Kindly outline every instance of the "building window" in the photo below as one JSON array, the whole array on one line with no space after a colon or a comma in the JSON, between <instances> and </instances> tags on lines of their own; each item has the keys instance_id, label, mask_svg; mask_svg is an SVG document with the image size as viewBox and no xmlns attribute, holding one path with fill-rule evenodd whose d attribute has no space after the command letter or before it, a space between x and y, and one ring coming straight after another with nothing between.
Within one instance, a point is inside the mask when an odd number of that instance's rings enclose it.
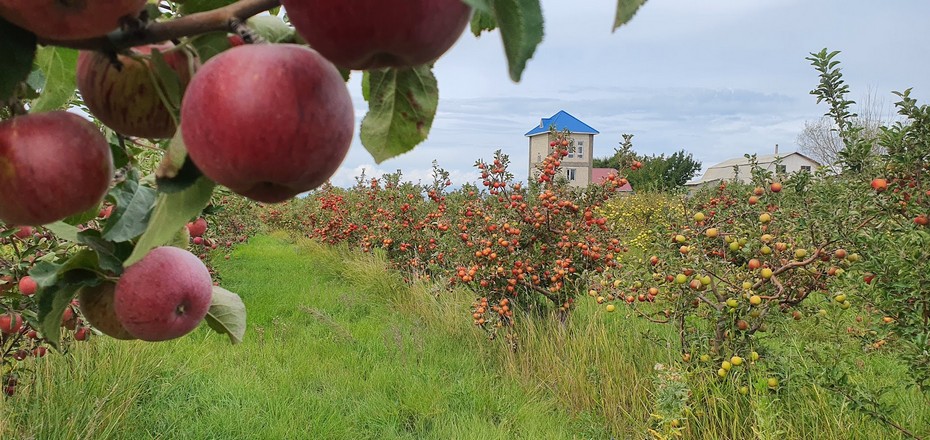
<instances>
[{"instance_id":1,"label":"building window","mask_svg":"<svg viewBox=\"0 0 930 440\"><path fill-rule=\"evenodd\" d=\"M573 168L567 168L566 170L566 174L567 180L572 181L574 181L576 177L576 170Z\"/></svg>"},{"instance_id":2,"label":"building window","mask_svg":"<svg viewBox=\"0 0 930 440\"><path fill-rule=\"evenodd\" d=\"M801 166L800 169L802 171L810 173L811 171L811 166Z\"/></svg>"},{"instance_id":3,"label":"building window","mask_svg":"<svg viewBox=\"0 0 930 440\"><path fill-rule=\"evenodd\" d=\"M569 148L568 146L568 151L567 158L573 158L575 157L575 153L576 147L572 146L570 146Z\"/></svg>"},{"instance_id":4,"label":"building window","mask_svg":"<svg viewBox=\"0 0 930 440\"><path fill-rule=\"evenodd\" d=\"M776 173L781 174L787 173L786 172L786 165L776 165Z\"/></svg>"},{"instance_id":5,"label":"building window","mask_svg":"<svg viewBox=\"0 0 930 440\"><path fill-rule=\"evenodd\" d=\"M581 159L584 158L584 141L576 141L576 148L577 158Z\"/></svg>"}]
</instances>

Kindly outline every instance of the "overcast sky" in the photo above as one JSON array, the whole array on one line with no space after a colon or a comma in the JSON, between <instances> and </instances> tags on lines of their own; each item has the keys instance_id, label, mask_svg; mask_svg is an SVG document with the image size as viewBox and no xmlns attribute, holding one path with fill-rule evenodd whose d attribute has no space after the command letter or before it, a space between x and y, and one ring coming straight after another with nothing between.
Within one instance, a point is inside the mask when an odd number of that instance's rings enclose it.
<instances>
[{"instance_id":1,"label":"overcast sky","mask_svg":"<svg viewBox=\"0 0 930 440\"><path fill-rule=\"evenodd\" d=\"M468 32L435 66L440 90L439 108L428 139L411 152L377 165L358 140L358 126L351 151L332 182L347 187L364 168L371 175L401 169L408 180L428 182L432 160L451 171L455 185L478 178L471 165L499 148L511 156L514 175L526 180L528 143L523 134L559 110L565 110L600 131L594 142L594 157L610 156L624 133L633 133L635 151L646 154L670 153L685 148L708 168L712 164L747 153L768 154L779 144L781 152L797 150L796 139L806 120L816 120L828 109L808 93L819 81L806 56L825 47L843 52L838 56L853 100L860 101L871 90L884 100L889 112L894 99L890 92L913 87L912 95L922 103L930 102L930 0L649 0L629 24L611 33L616 0L541 0L545 19L545 38L528 64L521 83L513 83L509 78L498 31L476 38ZM356 73L350 83L358 123L368 109L358 86L361 75Z\"/></svg>"}]
</instances>

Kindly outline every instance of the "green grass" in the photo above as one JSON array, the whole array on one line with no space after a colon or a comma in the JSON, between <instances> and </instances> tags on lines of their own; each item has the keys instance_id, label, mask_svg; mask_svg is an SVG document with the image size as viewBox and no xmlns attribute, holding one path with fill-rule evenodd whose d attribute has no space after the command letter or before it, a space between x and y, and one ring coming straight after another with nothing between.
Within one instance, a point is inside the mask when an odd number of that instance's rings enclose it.
<instances>
[{"instance_id":1,"label":"green grass","mask_svg":"<svg viewBox=\"0 0 930 440\"><path fill-rule=\"evenodd\" d=\"M903 439L899 433L857 410L833 393L795 378L821 370L835 358L817 359L811 352L833 354L851 367L853 381L872 388L890 386L885 402L895 404L887 415L919 435L930 436L930 407L926 398L902 385L905 371L891 353L862 353L859 345L812 319L789 321L759 365L746 366L723 381L714 377L715 366L697 366L699 373L681 373L672 327L648 323L627 314L625 306L610 314L592 301L582 300L567 324L518 317L518 351L511 351L502 340L490 341L470 324L468 308L473 298L465 291L449 292L426 285L407 286L376 256L344 252L280 235L256 238L233 252L231 260L216 261L225 287L240 294L247 305L249 329L244 343L232 347L224 337L204 329L182 339L158 344L116 341L102 337L77 346L67 357L49 356L36 363L38 381L21 386L17 398L0 400L0 438L65 439L271 439L292 438L527 439L597 438L639 439L670 434L669 419L687 418L680 433L694 439ZM784 383L776 393L765 388L764 379L775 374ZM753 386L749 396L740 396L736 390L743 383Z\"/></svg>"},{"instance_id":2,"label":"green grass","mask_svg":"<svg viewBox=\"0 0 930 440\"><path fill-rule=\"evenodd\" d=\"M97 339L74 350L68 360L51 356L40 362L39 382L22 388L20 397L2 402L0 437L45 439L98 438L230 439L235 438L411 438L570 438L577 432L601 435L571 420L552 397L528 388L485 365L476 355L482 342L462 318L457 339L436 331L416 317L399 313L391 300L409 294L411 290L385 271L380 261L362 258L345 264L337 253L321 250L311 244L285 245L275 239L261 237L234 252L232 260L219 264L226 288L241 293L248 308L250 325L244 344L231 347L224 337L202 329L180 340L157 344Z\"/></svg>"}]
</instances>

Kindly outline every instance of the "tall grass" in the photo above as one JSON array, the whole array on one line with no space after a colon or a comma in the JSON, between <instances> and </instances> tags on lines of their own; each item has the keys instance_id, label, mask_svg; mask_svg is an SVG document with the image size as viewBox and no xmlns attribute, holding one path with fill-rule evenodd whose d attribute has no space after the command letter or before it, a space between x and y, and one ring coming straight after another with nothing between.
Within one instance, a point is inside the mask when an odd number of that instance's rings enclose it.
<instances>
[{"instance_id":1,"label":"tall grass","mask_svg":"<svg viewBox=\"0 0 930 440\"><path fill-rule=\"evenodd\" d=\"M612 314L590 301L582 301L567 323L517 316L516 352L501 338L491 341L468 320L472 294L425 284L405 285L378 256L322 247L311 241L262 236L233 252L232 260L216 262L226 287L241 294L248 307L250 325L244 344L230 347L223 337L203 329L179 340L157 344L96 339L65 356L50 356L36 362L37 382L24 383L17 398L0 401L0 437L44 439L423 438L449 439L490 438L603 438L636 439L679 435L697 439L895 439L901 434L857 410L836 394L794 378L822 371L822 362L807 348L833 347L836 358L857 361L852 380L869 387L891 386L887 401L896 404L889 415L921 435L930 435L930 409L924 396L903 386L905 371L890 353L861 354L856 343L843 343L814 320L790 322L758 365L746 366L726 379L715 378L716 367L694 361L692 372L681 370L672 329L627 315L622 307ZM765 378L776 375L783 384L774 392L765 385ZM736 391L744 383L752 388L746 397ZM673 419L681 421L680 429L669 428Z\"/></svg>"}]
</instances>

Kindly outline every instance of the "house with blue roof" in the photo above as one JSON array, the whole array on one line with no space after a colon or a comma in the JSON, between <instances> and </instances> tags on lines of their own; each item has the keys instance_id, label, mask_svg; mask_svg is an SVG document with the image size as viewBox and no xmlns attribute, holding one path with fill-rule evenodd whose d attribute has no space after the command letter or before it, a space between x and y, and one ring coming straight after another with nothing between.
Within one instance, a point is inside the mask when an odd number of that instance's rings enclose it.
<instances>
[{"instance_id":1,"label":"house with blue roof","mask_svg":"<svg viewBox=\"0 0 930 440\"><path fill-rule=\"evenodd\" d=\"M584 187L592 182L594 137L600 132L563 110L561 110L549 118L542 118L540 123L525 134L529 141L529 177L532 181L538 178L539 172L537 165L552 152L551 141L549 134L551 125L559 132L566 129L570 131L574 147L567 156L562 159L562 171L571 186Z\"/></svg>"}]
</instances>

